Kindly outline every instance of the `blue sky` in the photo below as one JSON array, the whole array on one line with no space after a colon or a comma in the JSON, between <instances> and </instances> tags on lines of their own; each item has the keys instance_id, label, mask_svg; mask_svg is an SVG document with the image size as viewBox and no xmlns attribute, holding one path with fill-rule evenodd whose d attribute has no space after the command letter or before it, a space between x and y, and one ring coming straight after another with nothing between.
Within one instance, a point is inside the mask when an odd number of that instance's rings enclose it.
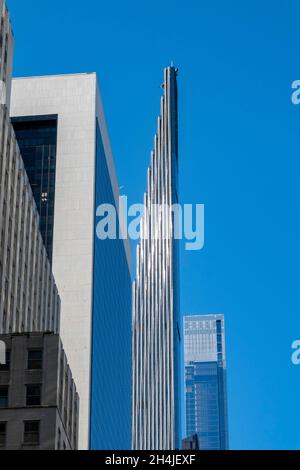
<instances>
[{"instance_id":1,"label":"blue sky","mask_svg":"<svg viewBox=\"0 0 300 470\"><path fill-rule=\"evenodd\" d=\"M15 40L14 76L19 76L96 71L99 77L120 184L131 202L141 202L146 183L146 174L159 106L163 67L173 61L179 68L180 132L180 178L182 203L205 203L205 248L198 252L181 251L182 312L191 313L224 313L226 322L230 439L231 449L300 449L299 414L300 367L293 366L290 359L292 340L300 338L300 298L299 294L300 238L300 161L299 142L300 106L291 105L291 82L300 78L299 46L300 38L300 3L296 0L247 0L243 1L179 0L108 1L90 0L6 0L11 11Z\"/></svg>"}]
</instances>

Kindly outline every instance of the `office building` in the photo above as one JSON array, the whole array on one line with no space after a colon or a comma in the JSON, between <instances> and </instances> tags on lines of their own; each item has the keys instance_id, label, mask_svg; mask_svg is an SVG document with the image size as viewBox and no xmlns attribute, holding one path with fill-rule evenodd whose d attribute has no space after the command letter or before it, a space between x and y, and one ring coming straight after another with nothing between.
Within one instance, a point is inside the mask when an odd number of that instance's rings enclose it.
<instances>
[{"instance_id":1,"label":"office building","mask_svg":"<svg viewBox=\"0 0 300 470\"><path fill-rule=\"evenodd\" d=\"M60 301L51 268L39 229L39 216L9 116L10 90L12 63L13 41L8 11L4 2L0 0L1 23L0 36L0 83L1 93L0 116L0 334L13 332L44 331L59 332Z\"/></svg>"},{"instance_id":2,"label":"office building","mask_svg":"<svg viewBox=\"0 0 300 470\"><path fill-rule=\"evenodd\" d=\"M59 332L60 300L55 282L39 228L39 216L28 179L10 120L7 109L4 105L0 105L0 257L0 333L39 331L48 331Z\"/></svg>"},{"instance_id":3,"label":"office building","mask_svg":"<svg viewBox=\"0 0 300 470\"><path fill-rule=\"evenodd\" d=\"M2 0L0 0L1 21L0 26L0 92L1 97L0 110L0 449L56 449L60 447L68 449L77 449L78 431L78 416L79 406L78 397L58 334L60 319L60 299L40 230L40 216L9 115L13 41L7 8Z\"/></svg>"},{"instance_id":4,"label":"office building","mask_svg":"<svg viewBox=\"0 0 300 470\"><path fill-rule=\"evenodd\" d=\"M1 335L0 340L6 344L6 363L0 366L0 450L76 450L78 441L78 421L79 399L67 360L59 335L47 333L15 334Z\"/></svg>"},{"instance_id":5,"label":"office building","mask_svg":"<svg viewBox=\"0 0 300 470\"><path fill-rule=\"evenodd\" d=\"M226 380L226 365L224 315L192 315L184 317L184 347L185 381L186 427L186 435L191 435L196 433L198 437L199 449L206 450L221 450L228 449L227 391Z\"/></svg>"},{"instance_id":6,"label":"office building","mask_svg":"<svg viewBox=\"0 0 300 470\"><path fill-rule=\"evenodd\" d=\"M79 449L129 449L131 430L131 267L129 240L113 239L100 240L95 233L98 221L97 208L102 203L112 204L118 210L119 189L96 74L87 73L74 75L23 78L12 80L11 114L20 146L24 154L24 161L42 220L41 225L61 299L63 312L61 320L61 335L80 398Z\"/></svg>"},{"instance_id":7,"label":"office building","mask_svg":"<svg viewBox=\"0 0 300 470\"><path fill-rule=\"evenodd\" d=\"M177 449L181 448L180 423L180 346L181 324L179 302L179 288L178 241L174 236L172 205L178 203L178 172L177 71L173 66L164 70L164 95L161 99L161 113L158 119L158 129L154 141L154 150L151 155L151 162L147 177L147 191L144 197L145 212L141 224L141 239L137 250L136 279L133 286L133 336L132 340L133 362L132 403L132 449ZM160 211L153 208L162 205L166 210Z\"/></svg>"},{"instance_id":8,"label":"office building","mask_svg":"<svg viewBox=\"0 0 300 470\"><path fill-rule=\"evenodd\" d=\"M28 179L6 107L1 104L0 111L0 260L0 333L39 331L49 331L58 332L59 327L60 301L57 289L41 234L39 230L39 216Z\"/></svg>"},{"instance_id":9,"label":"office building","mask_svg":"<svg viewBox=\"0 0 300 470\"><path fill-rule=\"evenodd\" d=\"M40 218L40 229L50 262L52 262L53 235L55 188L56 152L57 130L57 115L52 116L43 116L40 118L18 118L12 119L13 126L31 187Z\"/></svg>"}]
</instances>

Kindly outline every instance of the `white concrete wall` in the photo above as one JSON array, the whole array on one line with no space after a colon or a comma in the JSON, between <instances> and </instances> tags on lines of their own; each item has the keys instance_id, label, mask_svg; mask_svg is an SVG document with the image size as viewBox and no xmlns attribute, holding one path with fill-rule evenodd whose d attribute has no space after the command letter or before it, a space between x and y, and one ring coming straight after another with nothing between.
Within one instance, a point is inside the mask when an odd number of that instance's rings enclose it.
<instances>
[{"instance_id":1,"label":"white concrete wall","mask_svg":"<svg viewBox=\"0 0 300 470\"><path fill-rule=\"evenodd\" d=\"M11 110L11 116L58 114L58 127L55 204L53 260L53 271L61 299L61 335L80 398L79 448L83 449L88 448L89 434L90 380L91 335L93 242L94 210L95 144L95 116L96 74L91 74L23 78L13 80Z\"/></svg>"}]
</instances>

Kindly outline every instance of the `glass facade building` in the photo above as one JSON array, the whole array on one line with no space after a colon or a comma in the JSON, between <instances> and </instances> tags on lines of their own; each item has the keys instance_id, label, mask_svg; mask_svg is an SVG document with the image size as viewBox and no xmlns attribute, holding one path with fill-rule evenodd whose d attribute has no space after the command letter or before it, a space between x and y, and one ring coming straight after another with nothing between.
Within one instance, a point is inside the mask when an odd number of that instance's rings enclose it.
<instances>
[{"instance_id":1,"label":"glass facade building","mask_svg":"<svg viewBox=\"0 0 300 470\"><path fill-rule=\"evenodd\" d=\"M95 234L94 247L94 274L92 330L92 353L90 433L90 449L130 449L130 439L131 419L130 415L131 403L131 373L130 369L131 347L130 341L131 335L131 277L127 262L123 241L118 238L101 240ZM96 186L95 191L96 207L103 203L115 205L113 189L111 182L98 119L96 125ZM117 218L116 229L118 234L119 228L119 223Z\"/></svg>"},{"instance_id":2,"label":"glass facade building","mask_svg":"<svg viewBox=\"0 0 300 470\"><path fill-rule=\"evenodd\" d=\"M178 241L174 236L174 216L172 205L178 203L178 142L177 89L177 71L173 66L164 70L164 95L161 99L161 113L158 119L158 129L154 141L154 149L151 155L151 162L147 176L147 191L144 197L145 212L141 222L141 239L137 249L136 278L133 287L133 335L132 340L133 362L132 403L132 448L137 450L150 449L164 450L180 448L181 444L180 421L180 359L181 323L179 299L179 274ZM160 206L165 209L158 214L154 208Z\"/></svg>"},{"instance_id":3,"label":"glass facade building","mask_svg":"<svg viewBox=\"0 0 300 470\"><path fill-rule=\"evenodd\" d=\"M184 348L185 370L185 394L186 416L186 436L197 434L198 438L199 449L206 450L221 450L228 449L228 428L227 405L226 366L224 320L223 315L184 316Z\"/></svg>"},{"instance_id":4,"label":"glass facade building","mask_svg":"<svg viewBox=\"0 0 300 470\"><path fill-rule=\"evenodd\" d=\"M57 133L57 115L52 116L43 116L19 117L12 119L13 125L18 143L32 190L40 218L40 229L50 262L52 262L53 236L55 188L56 151Z\"/></svg>"},{"instance_id":5,"label":"glass facade building","mask_svg":"<svg viewBox=\"0 0 300 470\"><path fill-rule=\"evenodd\" d=\"M11 111L20 145L23 149L30 180L36 190L36 199L45 217L43 226L52 250L52 267L62 302L61 335L80 398L79 435L79 449L129 449L131 445L131 285L131 256L129 240L102 240L97 237L96 228L100 220L96 210L100 204L112 204L118 215L119 189L96 73L69 75L19 78L12 81L12 107Z\"/></svg>"}]
</instances>

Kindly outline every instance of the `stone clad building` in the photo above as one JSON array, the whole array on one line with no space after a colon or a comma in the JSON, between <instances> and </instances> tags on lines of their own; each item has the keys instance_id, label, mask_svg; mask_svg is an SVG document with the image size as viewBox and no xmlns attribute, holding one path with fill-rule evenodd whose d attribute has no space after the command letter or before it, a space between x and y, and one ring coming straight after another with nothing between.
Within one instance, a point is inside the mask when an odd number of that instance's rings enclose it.
<instances>
[{"instance_id":1,"label":"stone clad building","mask_svg":"<svg viewBox=\"0 0 300 470\"><path fill-rule=\"evenodd\" d=\"M8 11L4 1L0 0L0 449L76 449L78 445L78 427L79 399L59 334L60 318L60 299L50 263L40 230L40 222L39 215L31 187L9 115L12 62L13 38Z\"/></svg>"},{"instance_id":2,"label":"stone clad building","mask_svg":"<svg viewBox=\"0 0 300 470\"><path fill-rule=\"evenodd\" d=\"M0 366L0 448L11 450L32 449L55 450L68 450L77 448L79 399L63 347L58 335L50 333L30 333L22 334L1 335L0 340L6 344L6 364Z\"/></svg>"}]
</instances>

